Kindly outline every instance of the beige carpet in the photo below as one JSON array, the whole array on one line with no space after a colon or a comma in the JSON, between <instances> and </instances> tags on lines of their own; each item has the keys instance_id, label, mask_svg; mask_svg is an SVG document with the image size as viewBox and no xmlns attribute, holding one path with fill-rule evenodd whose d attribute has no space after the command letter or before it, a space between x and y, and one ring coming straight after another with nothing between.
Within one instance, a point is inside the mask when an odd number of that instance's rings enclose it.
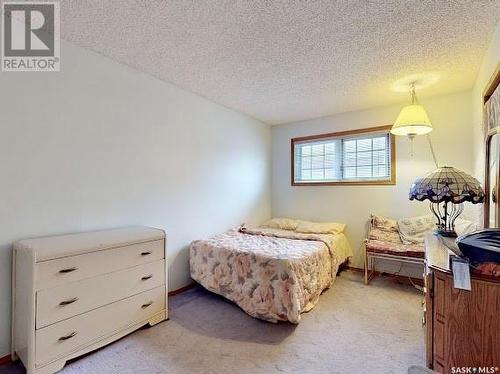
<instances>
[{"instance_id":1,"label":"beige carpet","mask_svg":"<svg viewBox=\"0 0 500 374\"><path fill-rule=\"evenodd\" d=\"M375 278L369 286L363 286L360 273L343 272L332 288L323 294L318 305L310 313L304 314L301 323L297 326L286 323L275 324L259 321L248 316L233 304L200 288L196 288L170 299L170 320L153 327L140 330L104 348L68 364L62 372L66 374L82 373L283 373L405 373L410 365L423 365L424 357L423 332L421 325L422 310L421 306L422 294L409 286L399 285L389 278ZM0 373L21 373L25 371L20 364L11 364L0 368Z\"/></svg>"}]
</instances>

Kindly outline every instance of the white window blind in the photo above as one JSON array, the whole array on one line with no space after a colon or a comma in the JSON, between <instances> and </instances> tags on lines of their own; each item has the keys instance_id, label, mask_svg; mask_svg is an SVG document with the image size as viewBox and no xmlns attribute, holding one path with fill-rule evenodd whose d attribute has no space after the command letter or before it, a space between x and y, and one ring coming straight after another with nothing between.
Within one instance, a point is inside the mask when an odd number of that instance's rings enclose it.
<instances>
[{"instance_id":1,"label":"white window blind","mask_svg":"<svg viewBox=\"0 0 500 374\"><path fill-rule=\"evenodd\" d=\"M298 184L302 183L355 181L391 181L391 136L388 131L373 133L365 133L345 136L299 141L293 143L294 157L294 182Z\"/></svg>"}]
</instances>

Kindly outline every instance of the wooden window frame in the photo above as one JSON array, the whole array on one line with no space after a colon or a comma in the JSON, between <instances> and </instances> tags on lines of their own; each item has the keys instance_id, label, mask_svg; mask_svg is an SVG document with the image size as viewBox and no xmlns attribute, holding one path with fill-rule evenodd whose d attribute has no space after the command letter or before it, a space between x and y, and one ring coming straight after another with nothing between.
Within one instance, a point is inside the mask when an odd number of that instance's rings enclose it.
<instances>
[{"instance_id":1,"label":"wooden window frame","mask_svg":"<svg viewBox=\"0 0 500 374\"><path fill-rule=\"evenodd\" d=\"M349 186L376 185L396 185L396 146L395 135L391 134L390 131L393 125L383 125L374 127L352 130L330 133L308 136L292 138L291 141L291 186L328 186L345 185ZM367 134L385 131L389 130L389 134L391 155L390 179L386 180L362 180L358 181L348 180L317 182L295 182L295 143L299 142L319 140L327 138L343 137L345 136Z\"/></svg>"}]
</instances>

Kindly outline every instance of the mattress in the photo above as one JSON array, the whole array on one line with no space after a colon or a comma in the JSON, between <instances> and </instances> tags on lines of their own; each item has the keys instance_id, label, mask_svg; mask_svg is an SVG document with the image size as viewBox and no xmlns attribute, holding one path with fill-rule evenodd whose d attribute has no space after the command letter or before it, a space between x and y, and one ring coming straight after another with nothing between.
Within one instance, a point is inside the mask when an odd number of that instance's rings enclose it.
<instances>
[{"instance_id":1,"label":"mattress","mask_svg":"<svg viewBox=\"0 0 500 374\"><path fill-rule=\"evenodd\" d=\"M344 234L303 234L285 230L258 228L248 228L244 230L234 229L205 240L197 240L190 245L190 265L191 277L208 290L223 296L235 303L251 316L271 322L284 321L299 323L302 313L311 310L318 302L320 294L334 282L339 265L352 255L352 250Z\"/></svg>"}]
</instances>

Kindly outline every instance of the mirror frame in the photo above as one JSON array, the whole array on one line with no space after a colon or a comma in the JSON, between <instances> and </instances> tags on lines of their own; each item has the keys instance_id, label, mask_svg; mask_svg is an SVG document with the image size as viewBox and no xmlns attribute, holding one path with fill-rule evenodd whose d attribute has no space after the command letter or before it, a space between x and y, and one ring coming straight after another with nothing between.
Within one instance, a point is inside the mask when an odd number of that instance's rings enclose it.
<instances>
[{"instance_id":1,"label":"mirror frame","mask_svg":"<svg viewBox=\"0 0 500 374\"><path fill-rule=\"evenodd\" d=\"M491 181L490 168L491 150L490 146L492 138L496 135L500 133L500 125L488 131L485 142L486 155L485 156L485 177L484 186L485 196L484 205L483 222L484 228L490 228L490 195L492 191L490 191L490 185ZM497 206L500 202L498 201L499 195L499 184L500 180L497 174L496 178L495 191L497 199ZM496 216L496 222L499 223L499 212L497 208Z\"/></svg>"},{"instance_id":2,"label":"mirror frame","mask_svg":"<svg viewBox=\"0 0 500 374\"><path fill-rule=\"evenodd\" d=\"M500 133L500 126L495 127L487 130L484 143L485 149L484 189L486 197L483 206L483 224L484 228L490 228L490 181L491 183L490 167L491 151L490 146L492 138L496 135ZM483 94L483 107L498 87L500 82L500 64L498 64L495 72L488 83ZM500 197L500 175L496 176L497 181L496 185L497 207L500 203L498 200ZM497 225L500 224L499 209L497 209ZM482 125L484 129L484 118Z\"/></svg>"}]
</instances>

